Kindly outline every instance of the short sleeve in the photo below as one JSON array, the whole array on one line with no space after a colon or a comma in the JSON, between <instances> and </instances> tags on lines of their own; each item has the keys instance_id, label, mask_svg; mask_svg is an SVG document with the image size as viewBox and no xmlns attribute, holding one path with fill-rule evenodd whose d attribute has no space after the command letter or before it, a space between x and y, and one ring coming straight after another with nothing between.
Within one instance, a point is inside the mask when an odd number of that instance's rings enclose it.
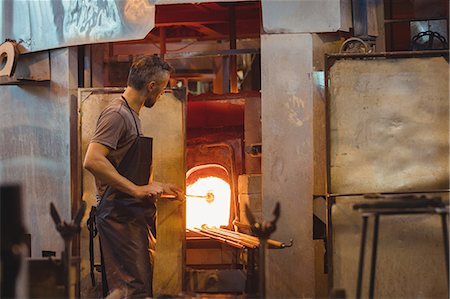
<instances>
[{"instance_id":1,"label":"short sleeve","mask_svg":"<svg viewBox=\"0 0 450 299\"><path fill-rule=\"evenodd\" d=\"M116 150L120 138L125 130L126 126L125 122L123 118L117 111L109 110L105 110L99 117L94 135L91 140L91 143L99 143L109 147L114 150Z\"/></svg>"}]
</instances>

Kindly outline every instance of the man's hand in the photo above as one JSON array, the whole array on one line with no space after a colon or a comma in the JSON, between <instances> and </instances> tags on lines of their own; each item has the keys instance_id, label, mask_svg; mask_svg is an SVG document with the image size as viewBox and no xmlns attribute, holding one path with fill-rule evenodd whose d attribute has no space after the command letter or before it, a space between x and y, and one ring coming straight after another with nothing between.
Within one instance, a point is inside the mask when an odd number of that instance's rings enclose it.
<instances>
[{"instance_id":1,"label":"man's hand","mask_svg":"<svg viewBox=\"0 0 450 299\"><path fill-rule=\"evenodd\" d=\"M162 194L170 195L174 195L173 200L180 200L180 201L184 200L184 196L182 190L173 184L166 184L154 181L150 184L141 186L136 186L136 187L132 195L136 198L142 199L155 198L159 198ZM171 197L162 197L165 198L172 199Z\"/></svg>"},{"instance_id":2,"label":"man's hand","mask_svg":"<svg viewBox=\"0 0 450 299\"><path fill-rule=\"evenodd\" d=\"M152 184L137 186L134 188L132 196L139 199L144 199L153 198L162 194L164 191L162 184L157 182L153 182Z\"/></svg>"},{"instance_id":3,"label":"man's hand","mask_svg":"<svg viewBox=\"0 0 450 299\"><path fill-rule=\"evenodd\" d=\"M185 200L185 196L183 192L180 188L173 184L167 183L169 184L164 184L164 192L162 193L166 194L175 195L175 197L173 200L183 201Z\"/></svg>"}]
</instances>

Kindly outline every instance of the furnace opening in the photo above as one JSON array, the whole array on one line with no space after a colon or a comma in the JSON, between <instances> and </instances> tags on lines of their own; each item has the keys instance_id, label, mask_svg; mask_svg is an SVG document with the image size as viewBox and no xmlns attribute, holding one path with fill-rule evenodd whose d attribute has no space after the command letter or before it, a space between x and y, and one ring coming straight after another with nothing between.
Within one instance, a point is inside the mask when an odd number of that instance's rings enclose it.
<instances>
[{"instance_id":1,"label":"furnace opening","mask_svg":"<svg viewBox=\"0 0 450 299\"><path fill-rule=\"evenodd\" d=\"M230 218L231 202L231 189L229 181L229 176L227 171L223 166L211 164L194 167L187 173L186 202L186 229L198 228L203 226L214 227L228 226Z\"/></svg>"}]
</instances>

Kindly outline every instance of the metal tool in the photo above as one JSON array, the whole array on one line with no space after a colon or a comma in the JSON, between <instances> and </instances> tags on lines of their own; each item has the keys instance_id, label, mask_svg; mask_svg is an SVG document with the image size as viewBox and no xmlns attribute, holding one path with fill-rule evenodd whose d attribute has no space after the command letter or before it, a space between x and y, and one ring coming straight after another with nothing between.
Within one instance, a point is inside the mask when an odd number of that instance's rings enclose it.
<instances>
[{"instance_id":1,"label":"metal tool","mask_svg":"<svg viewBox=\"0 0 450 299\"><path fill-rule=\"evenodd\" d=\"M213 192L212 191L208 191L206 195L188 195L190 194L185 195L185 197L200 198L205 198L208 203L212 203L214 201L215 197ZM169 194L163 194L159 197L161 198L168 199L174 199L178 196L177 195Z\"/></svg>"},{"instance_id":2,"label":"metal tool","mask_svg":"<svg viewBox=\"0 0 450 299\"><path fill-rule=\"evenodd\" d=\"M280 216L280 204L281 203L277 202L273 211L273 215L274 217L272 221L266 221L256 222L256 219L247 204L245 206L245 213L250 223L252 232L258 237L259 241L259 278L259 298L266 298L265 275L265 256L269 239L271 234L276 230L276 224ZM292 239L289 246L292 246Z\"/></svg>"},{"instance_id":3,"label":"metal tool","mask_svg":"<svg viewBox=\"0 0 450 299\"><path fill-rule=\"evenodd\" d=\"M65 279L65 288L66 298L75 298L75 290L73 286L76 283L72 282L75 280L70 270L72 260L71 245L73 237L79 233L81 228L80 223L82 219L86 209L86 202L82 200L79 208L73 220L69 223L62 219L60 215L52 201L50 207L50 213L53 220L55 224L57 230L60 234L64 241L63 263Z\"/></svg>"},{"instance_id":4,"label":"metal tool","mask_svg":"<svg viewBox=\"0 0 450 299\"><path fill-rule=\"evenodd\" d=\"M212 191L208 191L206 195L202 196L203 195L186 195L186 197L201 198L205 198L208 203L212 203L214 200L214 195Z\"/></svg>"}]
</instances>

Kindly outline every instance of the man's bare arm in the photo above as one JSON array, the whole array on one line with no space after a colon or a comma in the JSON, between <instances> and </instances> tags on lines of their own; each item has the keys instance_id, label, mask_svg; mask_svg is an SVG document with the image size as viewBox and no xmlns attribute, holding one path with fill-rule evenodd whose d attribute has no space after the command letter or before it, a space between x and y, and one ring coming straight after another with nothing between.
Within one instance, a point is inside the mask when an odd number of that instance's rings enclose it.
<instances>
[{"instance_id":1,"label":"man's bare arm","mask_svg":"<svg viewBox=\"0 0 450 299\"><path fill-rule=\"evenodd\" d=\"M90 143L88 147L83 165L85 169L91 172L96 178L122 192L129 194L134 197L142 199L152 197L163 192L163 188L157 184L138 186L118 173L107 157L110 151L108 147L98 143Z\"/></svg>"}]
</instances>

